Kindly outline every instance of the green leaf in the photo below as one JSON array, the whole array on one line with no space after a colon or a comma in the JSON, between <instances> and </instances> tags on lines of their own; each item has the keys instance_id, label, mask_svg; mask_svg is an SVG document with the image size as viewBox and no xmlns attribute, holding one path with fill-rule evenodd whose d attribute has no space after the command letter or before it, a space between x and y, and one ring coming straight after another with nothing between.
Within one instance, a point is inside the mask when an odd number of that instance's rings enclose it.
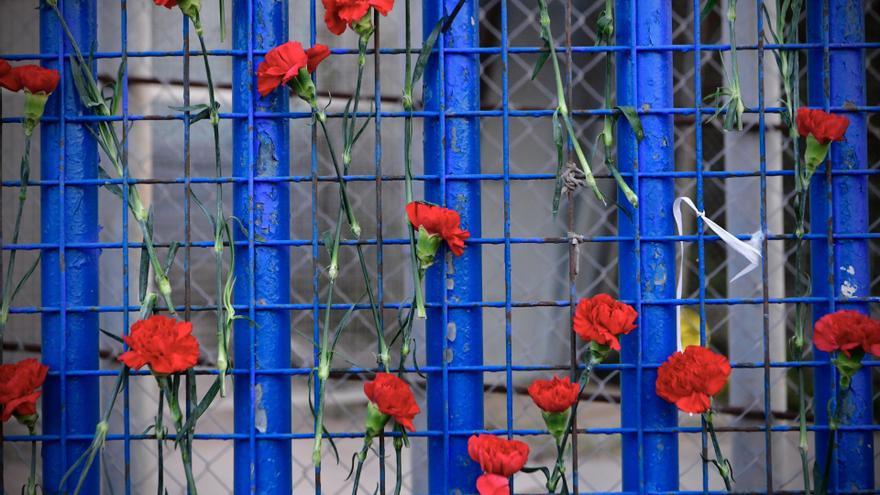
<instances>
[{"instance_id":1,"label":"green leaf","mask_svg":"<svg viewBox=\"0 0 880 495\"><path fill-rule=\"evenodd\" d=\"M208 219L212 227L212 230L215 230L216 226L216 221L214 217L207 209L204 204L197 195L194 190L190 189L190 194L193 200L197 206L203 213Z\"/></svg>"},{"instance_id":2,"label":"green leaf","mask_svg":"<svg viewBox=\"0 0 880 495\"><path fill-rule=\"evenodd\" d=\"M225 4L224 0L219 0L219 11L220 37L220 41L223 42L225 41L227 29L226 25L225 14Z\"/></svg>"},{"instance_id":3,"label":"green leaf","mask_svg":"<svg viewBox=\"0 0 880 495\"><path fill-rule=\"evenodd\" d=\"M341 319L334 330L334 336L332 344L330 348L331 358L332 360L332 355L342 331L349 323L356 307L366 296L366 293L360 296L354 303L350 305L346 312Z\"/></svg>"},{"instance_id":4,"label":"green leaf","mask_svg":"<svg viewBox=\"0 0 880 495\"><path fill-rule=\"evenodd\" d=\"M542 51L537 60L531 75L531 79L534 80L550 56L553 48L552 40L549 31L549 24L550 20L546 2L542 1L539 1L539 14L541 18L541 24L540 37L543 41Z\"/></svg>"},{"instance_id":5,"label":"green leaf","mask_svg":"<svg viewBox=\"0 0 880 495\"><path fill-rule=\"evenodd\" d=\"M190 414L182 428L181 432L187 432L193 430L198 419L205 413L220 391L221 381L219 375L214 381L209 389L195 408L191 409ZM179 435L175 440L175 445L177 445L184 435Z\"/></svg>"},{"instance_id":6,"label":"green leaf","mask_svg":"<svg viewBox=\"0 0 880 495\"><path fill-rule=\"evenodd\" d=\"M619 111L627 120L635 135L640 142L645 136L641 121L637 111L633 106L615 106L615 110Z\"/></svg>"},{"instance_id":7,"label":"green leaf","mask_svg":"<svg viewBox=\"0 0 880 495\"><path fill-rule=\"evenodd\" d=\"M714 9L717 4L717 0L707 0L702 9L700 16L701 22L705 20L708 16Z\"/></svg>"},{"instance_id":8,"label":"green leaf","mask_svg":"<svg viewBox=\"0 0 880 495\"><path fill-rule=\"evenodd\" d=\"M139 300L144 301L146 297L149 279L150 260L148 250L145 245L141 250L139 261L139 277L138 282L139 292Z\"/></svg>"},{"instance_id":9,"label":"green leaf","mask_svg":"<svg viewBox=\"0 0 880 495\"><path fill-rule=\"evenodd\" d=\"M412 81L413 85L417 84L421 78L434 46L440 34L447 31L463 6L465 0L459 0L453 10L449 15L444 16L437 22L429 35L424 42L414 67Z\"/></svg>"},{"instance_id":10,"label":"green leaf","mask_svg":"<svg viewBox=\"0 0 880 495\"><path fill-rule=\"evenodd\" d=\"M172 241L169 247L169 250L166 259L165 265L163 268L164 275L167 277L171 269L176 255L178 250L179 250L180 244L178 241Z\"/></svg>"},{"instance_id":11,"label":"green leaf","mask_svg":"<svg viewBox=\"0 0 880 495\"><path fill-rule=\"evenodd\" d=\"M170 109L182 112L190 112L190 124L193 124L201 120L211 119L211 107L207 104L194 104L196 105L184 106L169 106ZM219 110L219 105L218 102L215 106L215 110Z\"/></svg>"},{"instance_id":12,"label":"green leaf","mask_svg":"<svg viewBox=\"0 0 880 495\"><path fill-rule=\"evenodd\" d=\"M99 329L100 332L121 344L125 344L123 338L115 334L104 329Z\"/></svg>"},{"instance_id":13,"label":"green leaf","mask_svg":"<svg viewBox=\"0 0 880 495\"><path fill-rule=\"evenodd\" d=\"M113 194L123 200L123 192L121 186L118 184L112 183L103 184L103 187ZM99 165L97 172L99 179L108 180L113 180L104 167Z\"/></svg>"},{"instance_id":14,"label":"green leaf","mask_svg":"<svg viewBox=\"0 0 880 495\"><path fill-rule=\"evenodd\" d=\"M531 80L535 79L549 58L550 54L550 48L549 43L545 42L536 62L531 75Z\"/></svg>"},{"instance_id":15,"label":"green leaf","mask_svg":"<svg viewBox=\"0 0 880 495\"><path fill-rule=\"evenodd\" d=\"M329 256L332 257L334 248L335 240L334 236L332 232L328 230L321 234L321 241Z\"/></svg>"},{"instance_id":16,"label":"green leaf","mask_svg":"<svg viewBox=\"0 0 880 495\"><path fill-rule=\"evenodd\" d=\"M125 74L125 70L127 63L127 59L123 58L118 68L117 73L116 82L115 80L113 95L111 101L110 110L111 114L115 115L118 113L121 102L121 95Z\"/></svg>"},{"instance_id":17,"label":"green leaf","mask_svg":"<svg viewBox=\"0 0 880 495\"><path fill-rule=\"evenodd\" d=\"M557 156L557 163L556 176L552 208L552 213L555 218L557 216L561 200L561 194L563 186L563 179L562 175L565 164L564 161L564 141L562 129L562 125L559 119L558 108L553 114L552 123L553 121L553 140L556 148Z\"/></svg>"},{"instance_id":18,"label":"green leaf","mask_svg":"<svg viewBox=\"0 0 880 495\"><path fill-rule=\"evenodd\" d=\"M152 315L157 301L157 295L154 293L147 293L143 299L142 299L139 313L140 315L140 319L145 319Z\"/></svg>"},{"instance_id":19,"label":"green leaf","mask_svg":"<svg viewBox=\"0 0 880 495\"><path fill-rule=\"evenodd\" d=\"M33 274L39 264L42 256L38 254L36 258L28 269L16 285L16 286L11 293L10 301L14 300L23 287L27 281Z\"/></svg>"}]
</instances>

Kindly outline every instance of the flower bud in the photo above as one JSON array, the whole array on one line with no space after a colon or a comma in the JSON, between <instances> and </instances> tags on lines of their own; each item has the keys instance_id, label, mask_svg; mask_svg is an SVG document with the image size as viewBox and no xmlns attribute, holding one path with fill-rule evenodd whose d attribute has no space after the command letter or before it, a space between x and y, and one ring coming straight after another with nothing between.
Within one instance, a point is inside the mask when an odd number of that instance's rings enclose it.
<instances>
[{"instance_id":1,"label":"flower bud","mask_svg":"<svg viewBox=\"0 0 880 495\"><path fill-rule=\"evenodd\" d=\"M370 440L380 434L391 417L381 412L376 404L370 401L367 406L367 414L365 422L365 429L366 439Z\"/></svg>"},{"instance_id":2,"label":"flower bud","mask_svg":"<svg viewBox=\"0 0 880 495\"><path fill-rule=\"evenodd\" d=\"M559 442L567 428L570 409L563 412L550 412L542 411L542 416L547 427L552 436Z\"/></svg>"},{"instance_id":3,"label":"flower bud","mask_svg":"<svg viewBox=\"0 0 880 495\"><path fill-rule=\"evenodd\" d=\"M416 255L419 261L420 269L425 270L434 263L435 256L443 240L440 235L429 233L423 226L419 226L416 244Z\"/></svg>"},{"instance_id":4,"label":"flower bud","mask_svg":"<svg viewBox=\"0 0 880 495\"><path fill-rule=\"evenodd\" d=\"M23 130L27 136L31 136L35 127L37 126L44 112L46 104L50 94L40 93L32 93L26 90L25 97L23 115Z\"/></svg>"}]
</instances>

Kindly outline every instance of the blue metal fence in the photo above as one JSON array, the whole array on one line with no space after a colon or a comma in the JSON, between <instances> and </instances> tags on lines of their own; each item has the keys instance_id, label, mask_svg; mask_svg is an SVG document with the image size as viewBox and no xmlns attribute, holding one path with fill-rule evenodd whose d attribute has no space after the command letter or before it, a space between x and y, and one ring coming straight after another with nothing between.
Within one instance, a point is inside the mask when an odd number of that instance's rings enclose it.
<instances>
[{"instance_id":1,"label":"blue metal fence","mask_svg":"<svg viewBox=\"0 0 880 495\"><path fill-rule=\"evenodd\" d=\"M702 52L728 52L730 45L701 43L699 14L693 17L694 44L673 44L671 3L663 0L616 0L616 46L561 46L569 53L616 57L617 103L638 108L647 137L639 143L626 123L619 122L617 155L621 171L640 198L640 210L627 209L618 215L618 233L582 241L618 245L620 297L636 307L641 317L638 330L622 340L621 363L599 365L599 370L621 371L621 427L579 428L578 434L622 437L622 493L679 493L680 436L702 434L700 428L678 426L677 411L654 394L655 369L675 348L676 305L698 306L702 322L701 339L706 342L706 306L769 305L812 304L814 318L841 308L864 309L880 300L872 293L868 244L880 236L868 231L868 182L878 177L878 165L867 163L868 117L880 112L865 96L865 50L880 50L880 43L864 40L864 3L860 0L808 0L807 43L782 47L764 42L760 15L755 38L738 49L758 53L758 79L758 108L761 152L753 172L704 171L701 122L715 110L703 105L700 69ZM195 183L232 185L233 213L245 226L236 236L236 309L256 323L238 322L235 329L235 433L195 433L195 450L205 439L235 444L234 493L291 493L293 484L292 455L294 440L309 439L313 432L292 430L291 379L311 374L311 367L291 367L291 314L321 311L319 260L313 273L291 273L290 249L309 246L316 261L321 251L316 205L311 208L311 239L291 238L291 205L290 184L311 182L313 203L320 183L335 180L320 168L313 139L308 173L290 169L290 122L307 122L311 114L291 111L282 92L258 99L253 70L268 49L289 39L286 0L233 0L233 49L211 51L210 56L233 59L233 108L220 114L233 125L232 175L220 179L190 176L189 115L182 113L159 117L129 113L125 90L121 114L110 119L124 124L146 120L182 121L185 132L185 175L164 182L135 176L112 181L97 178L98 149L85 126L100 120L83 109L69 73L69 47L52 12L41 11L41 54L1 54L12 61L34 59L61 70L64 83L50 101L42 128L42 175L31 184L41 189L42 235L40 243L4 245L3 249L42 250L42 305L13 307L13 314L41 314L43 360L52 370L43 395L43 488L55 494L64 472L88 444L99 416L98 379L118 374L116 369L98 370L98 316L103 313L122 313L126 329L137 304L128 298L129 259L128 217L121 213L122 239L99 243L97 197L100 184L168 183L189 189ZM514 373L555 369L553 365L522 365L512 361L513 308L570 307L573 300L513 300L511 246L570 243L570 239L511 235L511 182L554 180L547 170L515 175L510 169L510 122L514 119L549 119L552 109L511 109L508 82L510 56L536 54L538 47L509 45L508 0L501 0L501 46L480 46L477 0L468 0L427 69L424 108L413 115L424 122L424 199L456 209L472 235L464 256L437 263L428 276L427 373L427 428L410 436L427 439L429 493L472 493L479 471L466 452L467 437L484 429L484 374L504 373L506 386L506 426L491 433L519 437L547 438L547 431L518 428L514 421ZM792 241L793 233L768 232L764 191L768 177L791 177L791 170L768 171L764 139L768 117L781 109L763 99L764 54L776 49L804 50L808 57L808 104L850 116L849 141L831 148L830 169L816 174L811 197L812 296L769 298L767 268L763 267L763 298L711 298L706 295L705 245L719 239L703 233L700 219L696 235L674 235L671 212L677 179L696 180L696 206L703 208L704 179L761 178L761 200L763 243ZM833 493L876 493L872 376L879 361L867 361L847 399L847 421L837 433ZM816 455L822 459L828 435L826 403L837 380L827 356L817 351L814 361L770 361L767 317L763 320L763 357L733 364L735 369L764 369L763 425L746 428L719 428L723 435L744 431L764 433L767 485L761 493L774 493L773 456L796 454L771 451L771 435L795 431L797 426L775 423L769 404L770 370L809 367L815 374ZM99 305L99 252L112 249L123 250L125 287L122 306ZM697 244L701 289L697 298L675 299L675 246L680 239ZM90 47L96 38L96 0L58 0L80 46ZM487 181L503 182L503 236L482 237L480 187ZM480 55L501 55L502 106L497 111L480 107ZM127 51L127 4L121 1L121 52L96 50L97 59L171 57L184 59L187 104L190 49L187 40L180 51ZM483 293L483 246L504 246L504 300L485 300ZM483 173L480 152L481 122L501 118L503 173ZM673 57L691 53L695 66L693 106L673 105ZM691 173L674 158L675 119L686 115L695 118L696 165ZM409 244L407 239L385 238L380 227L375 238L343 243L377 246L378 299L390 310L408 304L382 297L383 246ZM134 432L125 395L123 431L111 431L109 441L123 442L126 467L132 460L132 443L151 438ZM504 331L505 361L498 366L483 363L483 333ZM383 174L381 138L376 140L374 174L348 176L349 181L375 181L381 219L381 183L402 178ZM296 302L291 299L289 278L310 278L314 289L313 301ZM423 3L426 32L456 1L432 0ZM402 119L406 112L385 110L378 85L374 94L376 137L384 119ZM189 250L210 250L214 243L190 239L188 194L184 213L187 225L185 277L190 277ZM504 330L482 328L486 308L504 309ZM309 16L312 43L321 24L314 1L298 13ZM572 114L581 119L606 115L606 109L574 108ZM402 46L377 49L375 60L400 54ZM101 493L97 471L93 471L84 492ZM578 466L591 460L583 457L569 467L578 494ZM190 304L188 288L184 311L211 311L214 307ZM703 464L702 492L709 491L711 471ZM30 437L7 434L6 442L26 442ZM332 432L334 438L358 437L358 432ZM21 122L16 115L2 117L4 125ZM316 494L321 492L320 470L315 470ZM334 54L351 57L352 49L334 49ZM125 493L134 493L126 470ZM366 374L371 370L352 368L344 372ZM15 180L6 180L3 188L19 187ZM188 40L189 27L183 22L183 39Z\"/></svg>"}]
</instances>

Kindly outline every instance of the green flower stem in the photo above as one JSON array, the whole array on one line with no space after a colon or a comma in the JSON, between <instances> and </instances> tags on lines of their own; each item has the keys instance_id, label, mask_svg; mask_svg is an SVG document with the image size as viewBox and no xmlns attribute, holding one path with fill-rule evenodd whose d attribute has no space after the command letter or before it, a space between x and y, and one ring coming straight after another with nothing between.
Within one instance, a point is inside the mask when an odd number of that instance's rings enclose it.
<instances>
[{"instance_id":1,"label":"green flower stem","mask_svg":"<svg viewBox=\"0 0 880 495\"><path fill-rule=\"evenodd\" d=\"M357 495L361 475L364 462L365 462L372 442L372 438L366 438L362 447L356 456L357 460L352 490L352 495Z\"/></svg>"},{"instance_id":2,"label":"green flower stem","mask_svg":"<svg viewBox=\"0 0 880 495\"><path fill-rule=\"evenodd\" d=\"M390 357L388 348L385 340L378 307L366 263L366 259L361 244L357 244L356 248L358 259L365 285L377 335L378 345L378 362L385 371L389 370ZM340 172L336 155L334 151L328 131L324 122L319 120L328 148L328 153L337 172L340 186L340 211L344 213L347 209L342 197L347 195L347 183L344 179L344 174L348 173L347 167ZM336 247L332 250L331 261L331 271L334 267L333 262L338 258L338 247L341 234L340 221L337 225L334 243ZM350 225L353 231L355 226Z\"/></svg>"},{"instance_id":3,"label":"green flower stem","mask_svg":"<svg viewBox=\"0 0 880 495\"><path fill-rule=\"evenodd\" d=\"M556 440L557 452L557 456L552 473L548 479L546 485L548 492L552 494L556 493L558 484L565 474L565 468L564 457L568 441L571 434L575 415L574 408L569 412L569 417L562 438ZM580 374L579 381L579 387L578 400L590 381L593 368L596 364L600 364L602 360L597 357L590 351L585 362L585 370Z\"/></svg>"},{"instance_id":4,"label":"green flower stem","mask_svg":"<svg viewBox=\"0 0 880 495\"><path fill-rule=\"evenodd\" d=\"M169 407L169 411L175 426L177 439L180 444L181 459L183 466L187 483L187 491L188 495L197 495L197 490L195 481L192 470L191 447L188 431L184 431L184 422L176 391L171 388L169 376L155 376L160 387L163 391Z\"/></svg>"},{"instance_id":5,"label":"green flower stem","mask_svg":"<svg viewBox=\"0 0 880 495\"><path fill-rule=\"evenodd\" d=\"M393 444L395 451L395 457L396 461L395 474L396 478L395 487L393 494L396 495L400 495L402 487L402 450L404 446L404 440L400 435L393 438ZM397 430L401 430L400 426L396 424L395 429Z\"/></svg>"},{"instance_id":6,"label":"green flower stem","mask_svg":"<svg viewBox=\"0 0 880 495\"><path fill-rule=\"evenodd\" d=\"M218 343L218 355L217 366L221 382L221 396L226 397L225 377L228 367L228 346L230 330L230 325L234 319L232 314L224 316L225 307L221 302L224 296L223 256L224 252L223 232L226 221L223 212L223 194L222 183L218 182L216 186L216 195L214 218L214 244L213 249L215 264L215 287L217 300L216 315L216 336ZM222 165L219 132L219 105L216 100L211 68L205 41L200 22L197 17L190 17L196 30L201 49L208 89L210 110L209 111L213 134L215 166L215 178L222 178ZM230 272L234 271L234 266L227 267ZM233 263L235 258L229 258Z\"/></svg>"},{"instance_id":7,"label":"green flower stem","mask_svg":"<svg viewBox=\"0 0 880 495\"><path fill-rule=\"evenodd\" d=\"M703 414L703 418L706 424L708 430L715 454L715 458L713 462L724 482L727 491L732 491L732 473L729 461L723 456L714 427L711 410Z\"/></svg>"},{"instance_id":8,"label":"green flower stem","mask_svg":"<svg viewBox=\"0 0 880 495\"><path fill-rule=\"evenodd\" d=\"M787 126L793 148L794 162L796 214L796 256L795 290L798 297L805 296L807 290L804 274L805 256L803 239L805 228L805 217L809 184L803 169L796 120L796 116L799 103L799 66L798 51L780 50L774 52L775 58L782 82L783 92L783 123ZM803 6L803 0L775 0L776 18L767 25L776 26L770 30L775 42L781 44L793 44L799 41L799 22ZM807 430L806 423L806 401L805 370L798 367L797 374L798 400L799 450L801 460L804 494L809 495L811 491ZM794 335L791 340L791 352L794 359L801 359L807 344L805 334L807 311L806 303L796 303Z\"/></svg>"},{"instance_id":9,"label":"green flower stem","mask_svg":"<svg viewBox=\"0 0 880 495\"><path fill-rule=\"evenodd\" d=\"M546 0L539 0L541 30L547 43L554 71L557 97L557 106L556 110L563 120L579 164L585 176L586 183L593 192L597 199L606 205L606 199L599 189L589 164L577 138L569 113L565 97L564 86L550 24L550 18Z\"/></svg>"},{"instance_id":10,"label":"green flower stem","mask_svg":"<svg viewBox=\"0 0 880 495\"><path fill-rule=\"evenodd\" d=\"M36 480L36 467L37 445L36 440L31 440L31 454L29 475L25 489L26 495L37 495ZM28 425L29 436L36 436L35 425L32 423Z\"/></svg>"},{"instance_id":11,"label":"green flower stem","mask_svg":"<svg viewBox=\"0 0 880 495\"><path fill-rule=\"evenodd\" d=\"M348 198L347 183L344 177L348 172L351 161L351 148L355 139L356 117L365 62L366 45L369 38L362 36L359 40L358 76L353 101L353 114L346 112L343 121L344 150L342 168L333 147L323 112L312 106L315 121L320 125L325 139L340 189L340 204L333 239L333 244L330 248L330 264L328 268L329 285L319 355L319 367L317 374L319 380L318 407L316 414L315 434L312 458L315 466L320 466L322 453L323 423L325 407L326 383L329 376L335 340L331 342L329 333L332 299L338 272L338 256L341 239L341 228L344 215L353 234L359 238L360 228ZM378 309L362 246L358 244L356 249L376 329L379 352L377 357L379 363L385 371L389 370L390 355L385 340Z\"/></svg>"},{"instance_id":12,"label":"green flower stem","mask_svg":"<svg viewBox=\"0 0 880 495\"><path fill-rule=\"evenodd\" d=\"M13 232L11 240L11 244L17 244L19 239L22 215L26 201L30 170L29 163L31 143L31 135L26 132L24 143L24 152L21 160L20 169L20 185L15 220ZM10 250L6 268L6 277L3 283L2 303L0 301L0 340L3 337L14 294L12 282L17 250ZM20 283L22 283L30 276L29 272Z\"/></svg>"},{"instance_id":13,"label":"green flower stem","mask_svg":"<svg viewBox=\"0 0 880 495\"><path fill-rule=\"evenodd\" d=\"M144 207L135 184L127 184L128 195L125 200L141 231L154 273L157 289L165 302L171 315L177 317L176 309L172 300L172 290L154 246L151 226L148 221L148 212ZM74 54L74 59L78 67L74 69L74 74L78 68L87 79L76 85L81 99L97 117L111 117L112 113L96 84L96 80L65 20L55 2L49 2L67 37ZM99 122L95 134L99 144L120 177L127 177L127 165L122 161L123 147L111 122ZM123 192L119 191L121 197Z\"/></svg>"},{"instance_id":14,"label":"green flower stem","mask_svg":"<svg viewBox=\"0 0 880 495\"><path fill-rule=\"evenodd\" d=\"M614 136L613 131L613 116L609 114L604 117L603 128L603 147L605 164L628 201L633 207L638 208L638 197L623 178L613 159ZM603 12L599 27L600 34L598 43L610 46L613 40L614 8L613 0L606 0L605 8ZM611 111L614 105L612 93L612 59L608 53L605 57L605 86L604 91L605 109Z\"/></svg>"},{"instance_id":15,"label":"green flower stem","mask_svg":"<svg viewBox=\"0 0 880 495\"><path fill-rule=\"evenodd\" d=\"M157 495L165 495L164 480L164 451L163 447L164 435L164 427L163 423L164 411L164 391L161 387L159 397L157 414L155 418L154 433L157 443L157 454L158 462L157 475L158 479L157 486Z\"/></svg>"},{"instance_id":16,"label":"green flower stem","mask_svg":"<svg viewBox=\"0 0 880 495\"><path fill-rule=\"evenodd\" d=\"M411 0L405 0L405 74L404 89L402 99L403 107L406 114L404 120L404 148L405 206L413 201L412 144L413 122L413 79L411 33ZM413 278L415 312L417 317L422 319L426 318L425 301L422 286L422 278L416 253L416 243L415 232L413 228L408 228L409 237L411 270ZM405 332L403 343L404 347L408 345L408 336ZM405 217L405 223L409 225L409 220Z\"/></svg>"},{"instance_id":17,"label":"green flower stem","mask_svg":"<svg viewBox=\"0 0 880 495\"><path fill-rule=\"evenodd\" d=\"M60 492L67 493L64 489L68 479L76 469L82 466L76 487L71 495L78 495L84 484L96 456L104 447L109 430L109 420L119 393L126 384L129 373L128 367L123 367L118 377L109 401L101 419L96 426L95 433L91 444L70 467L65 473L59 484L58 491Z\"/></svg>"},{"instance_id":18,"label":"green flower stem","mask_svg":"<svg viewBox=\"0 0 880 495\"><path fill-rule=\"evenodd\" d=\"M816 495L826 495L828 492L828 483L835 447L836 449L836 435L840 424L842 407L847 388L838 385L834 403L830 399L828 403L829 413L829 422L828 441L823 468L820 477L818 461L816 463L816 468L814 474L814 478L819 478L816 482Z\"/></svg>"},{"instance_id":19,"label":"green flower stem","mask_svg":"<svg viewBox=\"0 0 880 495\"><path fill-rule=\"evenodd\" d=\"M326 384L329 378L335 341L331 343L330 336L330 318L336 279L335 273L329 279L322 334L319 355L319 366L317 372L317 377L319 381L318 410L316 414L315 433L312 459L316 468L321 465L323 432L324 432L324 417L326 393ZM341 208L337 215L337 219L333 245L331 247L331 267L337 258L341 236L341 229L343 213Z\"/></svg>"},{"instance_id":20,"label":"green flower stem","mask_svg":"<svg viewBox=\"0 0 880 495\"><path fill-rule=\"evenodd\" d=\"M736 22L736 10L737 0L728 0L728 8L727 15L729 34L730 38L731 76L728 82L729 86L728 115L732 115L725 118L725 128L730 129L735 125L737 129L741 131L743 126L742 116L745 110L744 104L742 100L739 69L737 58L737 47L735 26Z\"/></svg>"}]
</instances>

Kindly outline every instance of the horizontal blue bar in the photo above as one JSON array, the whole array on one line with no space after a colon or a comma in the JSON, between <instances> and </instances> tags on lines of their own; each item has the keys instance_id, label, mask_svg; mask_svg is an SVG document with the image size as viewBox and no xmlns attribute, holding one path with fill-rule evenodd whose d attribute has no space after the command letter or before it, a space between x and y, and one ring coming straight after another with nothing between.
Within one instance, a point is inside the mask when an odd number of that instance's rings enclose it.
<instances>
[{"instance_id":1,"label":"horizontal blue bar","mask_svg":"<svg viewBox=\"0 0 880 495\"><path fill-rule=\"evenodd\" d=\"M534 436L549 436L549 431L541 429L466 429L462 430L418 430L406 433L408 437L419 438L435 438L447 435L451 437L468 437L475 434L510 435L523 437ZM741 428L716 426L716 431L720 433L736 433L740 432L757 433L768 431L779 433L799 431L797 425L776 425L769 428L759 425ZM702 434L703 428L696 426L675 426L658 428L642 428L642 432L658 434ZM314 432L286 433L257 433L254 438L265 440L305 440L314 438ZM610 428L578 428L577 433L581 435L614 435L635 433L639 430L632 428ZM220 440L240 440L249 438L248 434L224 433L194 433L193 438L197 440L209 441ZM13 442L28 442L35 440L49 443L56 442L61 438L53 435L8 435L3 440ZM842 431L866 432L880 431L880 425L842 425L838 428ZM342 432L326 433L324 438L363 438L364 432ZM156 440L152 435L135 434L126 437L130 440ZM94 435L82 434L64 436L68 439L79 440L91 440ZM107 441L125 441L125 435L109 433ZM821 432L829 430L827 426L808 425L808 430ZM398 431L385 431L385 437L400 436ZM173 433L168 433L165 438L172 439L177 438Z\"/></svg>"},{"instance_id":2,"label":"horizontal blue bar","mask_svg":"<svg viewBox=\"0 0 880 495\"><path fill-rule=\"evenodd\" d=\"M188 181L193 184L239 183L247 180L240 177L224 177L197 177L102 179L86 179L65 181L65 184L78 185L146 184L153 185L184 184ZM640 177L659 177L694 178L701 174L704 178L733 178L789 176L794 176L793 170L772 170L762 174L758 168L753 171L668 171L646 172L640 173ZM254 177L254 183L273 182L324 182L337 183L339 178L335 175L312 176L308 175ZM446 176L447 180L462 181L505 181L505 174L489 173L451 173ZM343 179L348 182L374 182L379 178L383 181L405 181L404 175L380 175L362 174L360 175L344 175ZM510 174L506 179L512 181L555 180L555 174L545 173L526 173L524 174ZM832 171L832 176L863 176L880 175L880 169L837 169ZM47 179L48 180L30 180L26 183L30 186L55 185L60 181ZM439 175L433 174L413 176L416 181L429 181L439 179ZM18 180L2 181L2 186L18 188L22 183ZM596 179L613 179L611 174L595 174ZM621 177L632 177L632 172L621 172ZM542 166L535 163L534 168Z\"/></svg>"},{"instance_id":3,"label":"horizontal blue bar","mask_svg":"<svg viewBox=\"0 0 880 495\"><path fill-rule=\"evenodd\" d=\"M445 367L451 372L460 373L497 373L509 370L517 372L550 371L571 370L571 365L509 365L453 365ZM828 368L829 361L815 360L813 361L788 361L764 363L760 362L730 362L733 369L758 369L766 367L783 369L794 368ZM274 375L295 376L308 375L314 371L314 367L301 367L299 368L262 368L254 370L254 375ZM111 377L120 375L119 370L104 370L84 369L82 370L68 370L65 374L69 376L96 376ZM331 368L331 375L361 374L374 373L381 370L377 367L373 368L353 367L349 368ZM634 363L605 363L593 366L598 370L625 370L638 368ZM442 371L442 366L425 365L418 368L412 367L400 368L406 373ZM209 376L219 374L215 368L196 368L196 375ZM231 368L227 373L240 375L251 373L248 368ZM880 360L865 360L862 365L868 368L880 366ZM657 369L662 363L647 363L642 364L642 368ZM150 376L149 371L130 371L131 376ZM51 371L50 376L61 375L58 371ZM584 365L578 365L576 369L584 369Z\"/></svg>"},{"instance_id":4,"label":"horizontal blue bar","mask_svg":"<svg viewBox=\"0 0 880 495\"><path fill-rule=\"evenodd\" d=\"M668 107L661 104L647 108L639 108L636 112L640 115L683 115L712 114L718 110L714 107ZM504 110L488 109L479 110L454 110L442 112L443 116L448 119L470 119L475 117L484 118L490 117L505 118ZM311 112L284 112L260 111L253 114L256 119L311 119ZM127 115L126 121L149 121L186 120L186 115L182 113L149 115L139 114ZM67 123L114 122L124 120L122 115L108 116L85 115L67 118ZM872 105L854 106L830 107L826 110L833 113L850 114L862 112L873 113L880 113L880 106ZM512 118L521 117L552 118L554 109L537 109L533 110L509 110L506 116ZM616 110L598 109L570 109L569 113L574 117L587 116L602 116L615 114ZM382 111L373 113L367 112L358 112L356 116L365 118L377 114L383 118L406 118L410 113L403 111ZM786 110L782 107L769 106L762 108L746 107L745 114L781 114ZM240 112L220 112L218 118L246 120L250 115ZM412 116L425 118L438 117L441 111L423 110L412 112ZM0 118L2 123L18 123L22 121L22 116ZM335 112L327 112L327 118L340 119L344 117L343 113ZM53 117L46 117L45 122L53 122Z\"/></svg>"},{"instance_id":5,"label":"horizontal blue bar","mask_svg":"<svg viewBox=\"0 0 880 495\"><path fill-rule=\"evenodd\" d=\"M738 298L705 298L701 301L707 305L758 305L766 303L774 304L812 303L817 304L828 302L828 297L789 297L787 298ZM245 310L250 307L262 310L312 310L316 307L312 304L298 303L280 304L258 303L251 306L245 305L233 305L238 310ZM459 301L447 303L447 307L455 309L476 308L505 308L505 301L484 301ZM538 307L569 307L569 300L521 301L514 300L508 303L513 308ZM103 313L124 311L125 307L114 305L102 305L98 306L68 306L65 311L71 313ZM698 305L702 299L692 298L683 299L657 299L641 302L645 306L679 306ZM10 312L18 314L49 313L61 311L57 306L31 307L13 307ZM880 303L880 296L863 296L850 298L840 297L834 298L837 302L868 303ZM410 308L410 302L386 303L381 306L386 309ZM192 311L214 311L216 306L209 305L193 305L188 308ZM353 306L349 304L333 304L331 309L346 310ZM369 309L369 305L361 303L353 305L358 310ZM139 306L130 305L127 310L134 313L140 310ZM440 307L439 303L425 303L428 308ZM620 299L624 302L632 304L632 300ZM176 310L183 311L186 307L180 306ZM321 304L318 308L323 309L327 305Z\"/></svg>"},{"instance_id":6,"label":"horizontal blue bar","mask_svg":"<svg viewBox=\"0 0 880 495\"><path fill-rule=\"evenodd\" d=\"M619 46L611 45L574 45L570 47L571 53L608 53L634 50L638 52L692 52L698 48L693 44L660 44L654 45ZM761 46L754 44L737 44L737 51L755 51L761 48L765 50L801 50L827 47L821 43L796 43L782 44L768 43ZM128 58L151 58L182 57L187 54L193 57L200 57L204 53L199 50L147 50L145 51L130 51L125 54ZM446 54L502 54L502 47L478 47L447 47L442 50ZM26 53L0 54L0 58L15 61L56 59L60 56L56 53ZM827 43L828 50L867 49L880 49L880 42L855 42L853 43ZM511 46L506 49L508 54L534 54L546 52L546 48L533 46ZM235 50L213 49L206 52L209 56L226 57L247 57L248 50ZM699 50L705 52L731 50L731 44L699 44ZM94 52L93 59L121 58L123 53L116 51ZM332 48L331 53L335 55L358 55L357 49ZM407 53L404 48L381 48L379 54L399 55ZM255 57L265 55L269 50L252 50ZM568 51L568 47L556 47L556 52L563 54ZM414 46L411 53L418 54L422 51ZM375 49L367 49L366 54L375 54ZM65 58L74 53L64 53ZM435 52L441 49L435 46Z\"/></svg>"}]
</instances>

